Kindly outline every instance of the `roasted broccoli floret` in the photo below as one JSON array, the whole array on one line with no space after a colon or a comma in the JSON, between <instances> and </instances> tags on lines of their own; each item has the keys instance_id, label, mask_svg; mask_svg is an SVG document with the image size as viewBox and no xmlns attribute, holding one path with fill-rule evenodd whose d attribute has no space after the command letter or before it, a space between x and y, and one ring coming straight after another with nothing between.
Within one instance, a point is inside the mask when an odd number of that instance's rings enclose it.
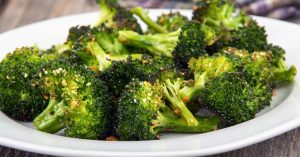
<instances>
[{"instance_id":1,"label":"roasted broccoli floret","mask_svg":"<svg viewBox=\"0 0 300 157\"><path fill-rule=\"evenodd\" d=\"M31 81L33 76L39 69L44 63L57 57L56 55L49 56L49 55L42 56L42 51L35 47L24 47L15 49L12 53L7 54L0 64L0 110L2 111L10 117L17 120L24 121L30 121L38 115L47 106L43 99L39 91L32 88Z\"/></svg>"},{"instance_id":2,"label":"roasted broccoli floret","mask_svg":"<svg viewBox=\"0 0 300 157\"><path fill-rule=\"evenodd\" d=\"M171 77L175 76L174 75L178 76L177 70L173 61L173 60L167 57L153 56L145 54L140 58L134 58L130 57L123 61L113 61L111 66L102 72L100 74L101 79L105 81L109 86L110 91L114 96L118 97L126 85L134 78L138 79L142 81L147 81L154 82L157 80L162 80Z\"/></svg>"},{"instance_id":3,"label":"roasted broccoli floret","mask_svg":"<svg viewBox=\"0 0 300 157\"><path fill-rule=\"evenodd\" d=\"M272 80L271 80L275 88L277 86L285 85L293 81L297 72L296 66L292 65L288 68L285 64L285 50L278 46L277 46L270 44L269 44L266 49L266 51L272 54L271 64L272 72Z\"/></svg>"},{"instance_id":4,"label":"roasted broccoli floret","mask_svg":"<svg viewBox=\"0 0 300 157\"><path fill-rule=\"evenodd\" d=\"M213 28L217 31L215 32L221 33L224 31L236 30L237 29L246 21L250 18L249 17L245 15L245 13L236 9L232 0L197 0L195 5L192 19L200 22L204 24Z\"/></svg>"},{"instance_id":5,"label":"roasted broccoli floret","mask_svg":"<svg viewBox=\"0 0 300 157\"><path fill-rule=\"evenodd\" d=\"M256 113L266 105L262 103L267 101L269 105L273 94L271 88L263 88L250 85L246 80L243 73L239 72L230 72L228 73L224 73L218 77L216 77L206 83L204 88L199 92L199 96L201 101L205 102L208 108L218 115L230 125L240 123L254 118Z\"/></svg>"},{"instance_id":6,"label":"roasted broccoli floret","mask_svg":"<svg viewBox=\"0 0 300 157\"><path fill-rule=\"evenodd\" d=\"M157 85L152 85L148 82L136 80L127 85L119 101L119 104L117 112L118 117L116 131L118 135L120 140L148 140L159 139L161 133L166 132L196 133L207 132L215 129L219 119L213 117L209 118L199 118L197 119L199 123L197 126L191 126L187 125L186 121L176 116L172 110L163 102L161 88Z\"/></svg>"},{"instance_id":7,"label":"roasted broccoli floret","mask_svg":"<svg viewBox=\"0 0 300 157\"><path fill-rule=\"evenodd\" d=\"M256 21L252 19L236 30L231 31L229 37L230 38L227 45L239 49L244 49L251 53L254 51L257 51L264 50L267 44L267 36L264 27L258 25Z\"/></svg>"},{"instance_id":8,"label":"roasted broccoli floret","mask_svg":"<svg viewBox=\"0 0 300 157\"><path fill-rule=\"evenodd\" d=\"M134 18L132 13L125 8L121 6L118 4L118 0L97 0L98 5L99 3L100 8L101 16L100 14L99 20L96 24L96 26L104 25L115 30L132 30L137 32L142 33L141 27L140 26L136 19Z\"/></svg>"},{"instance_id":9,"label":"roasted broccoli floret","mask_svg":"<svg viewBox=\"0 0 300 157\"><path fill-rule=\"evenodd\" d=\"M123 44L137 47L142 48L147 50L154 55L161 55L169 57L174 57L175 60L182 65L186 64L191 57L197 57L205 54L205 46L210 44L214 42L216 37L214 31L207 26L203 25L196 21L190 21L186 23L180 29L174 32L164 34L146 35L141 35L135 32L131 31L119 31L119 39Z\"/></svg>"},{"instance_id":10,"label":"roasted broccoli floret","mask_svg":"<svg viewBox=\"0 0 300 157\"><path fill-rule=\"evenodd\" d=\"M153 21L146 11L141 7L136 7L132 9L131 8L131 12L136 15L144 22L147 24L148 28L150 28L156 31L156 32L163 33L168 33L168 30L162 26L157 23Z\"/></svg>"},{"instance_id":11,"label":"roasted broccoli floret","mask_svg":"<svg viewBox=\"0 0 300 157\"><path fill-rule=\"evenodd\" d=\"M172 32L177 30L183 26L188 20L188 18L180 13L181 12L171 12L167 14L163 14L159 16L156 22L156 23L165 28L168 32ZM149 34L151 34L160 33L155 30L151 28L148 28L147 33Z\"/></svg>"},{"instance_id":12,"label":"roasted broccoli floret","mask_svg":"<svg viewBox=\"0 0 300 157\"><path fill-rule=\"evenodd\" d=\"M102 81L98 79L96 73L88 69L83 66L71 63L63 59L55 60L43 66L31 83L34 87L40 89L45 101L49 102L47 108L38 116L34 120L34 126L41 131L51 133L55 133L63 129L66 136L87 139L103 139L108 130L108 116L110 108L107 88Z\"/></svg>"},{"instance_id":13,"label":"roasted broccoli floret","mask_svg":"<svg viewBox=\"0 0 300 157\"><path fill-rule=\"evenodd\" d=\"M72 45L72 49L73 54L79 58L78 62L86 65L92 69L96 71L102 71L109 67L113 61L118 61L127 59L129 55L128 49L119 42L116 35L114 31L106 27L96 27L92 28L88 26L83 26L79 27L75 27L71 28L69 34L68 39L66 43ZM129 56L135 57L139 57L142 55L135 54Z\"/></svg>"},{"instance_id":14,"label":"roasted broccoli floret","mask_svg":"<svg viewBox=\"0 0 300 157\"><path fill-rule=\"evenodd\" d=\"M235 48L226 48L222 50L222 53L227 53L236 55L243 59L243 63L244 62L248 64L245 64L246 70L248 77L246 77L248 81L251 79L255 82L259 81L268 80L269 84L274 88L274 87L282 85L287 84L293 81L295 76L297 72L296 67L292 65L289 69L285 64L285 59L284 54L285 56L285 52L281 47L270 44L266 46L265 51L255 51L251 53L247 53L249 52L243 50L239 50Z\"/></svg>"}]
</instances>

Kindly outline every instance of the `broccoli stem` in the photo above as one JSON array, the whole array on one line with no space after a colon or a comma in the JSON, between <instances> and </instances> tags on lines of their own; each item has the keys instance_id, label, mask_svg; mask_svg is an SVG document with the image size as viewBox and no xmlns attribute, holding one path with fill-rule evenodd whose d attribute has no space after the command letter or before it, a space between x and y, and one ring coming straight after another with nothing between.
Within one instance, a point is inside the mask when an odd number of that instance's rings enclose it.
<instances>
[{"instance_id":1,"label":"broccoli stem","mask_svg":"<svg viewBox=\"0 0 300 157\"><path fill-rule=\"evenodd\" d=\"M141 18L142 21L144 22L150 27L156 31L160 33L168 33L168 30L167 30L163 27L158 24L151 19L146 11L142 9L144 8L140 7L136 7L132 9L131 8L131 12Z\"/></svg>"},{"instance_id":2,"label":"broccoli stem","mask_svg":"<svg viewBox=\"0 0 300 157\"><path fill-rule=\"evenodd\" d=\"M115 14L114 10L108 7L104 2L100 1L99 4L100 10L101 10L100 14L101 12L99 19L94 26L95 27L99 26L104 23L107 22L108 19L112 19Z\"/></svg>"},{"instance_id":3,"label":"broccoli stem","mask_svg":"<svg viewBox=\"0 0 300 157\"><path fill-rule=\"evenodd\" d=\"M49 133L56 133L64 128L64 123L62 122L62 118L64 114L64 102L62 101L60 102L54 99L55 98L50 98L47 108L38 116L34 119L33 123L37 130L38 130Z\"/></svg>"},{"instance_id":4,"label":"broccoli stem","mask_svg":"<svg viewBox=\"0 0 300 157\"><path fill-rule=\"evenodd\" d=\"M168 132L187 133L199 133L208 132L216 129L219 122L219 119L216 117L197 117L197 120L199 124L195 126L189 126L184 119L180 118L175 118L167 116L163 113L159 113L158 118L158 123L156 129L160 132Z\"/></svg>"},{"instance_id":5,"label":"broccoli stem","mask_svg":"<svg viewBox=\"0 0 300 157\"><path fill-rule=\"evenodd\" d=\"M174 111L177 114L183 117L190 127L191 126L196 126L198 125L198 121L197 120L194 116L189 110L186 106L185 104L179 96L179 92L181 84L180 85L180 80L175 81L177 82L171 83L170 79L167 79L163 87L163 92L166 97L171 103L171 107Z\"/></svg>"},{"instance_id":6,"label":"broccoli stem","mask_svg":"<svg viewBox=\"0 0 300 157\"><path fill-rule=\"evenodd\" d=\"M206 79L207 81L207 76L205 72L200 75L196 75L195 73L195 81L193 86L192 87L184 86L180 91L180 95L184 103L186 103L190 101L194 98L196 97L199 92L205 85Z\"/></svg>"},{"instance_id":7,"label":"broccoli stem","mask_svg":"<svg viewBox=\"0 0 300 157\"><path fill-rule=\"evenodd\" d=\"M173 57L172 53L175 48L177 44L179 33L180 35L180 30L177 31L165 34L147 35L141 35L135 32L131 31L119 31L119 37L118 37L120 42L126 45L134 46L135 47L142 48L147 50L154 55L160 55L169 57Z\"/></svg>"},{"instance_id":8,"label":"broccoli stem","mask_svg":"<svg viewBox=\"0 0 300 157\"><path fill-rule=\"evenodd\" d=\"M99 69L97 70L102 71L107 68L111 65L111 61L109 61L107 57L109 56L104 52L104 51L99 45L97 42L89 42L87 45L89 50L90 50L91 53L92 51L92 55L96 57L98 61L99 65Z\"/></svg>"}]
</instances>

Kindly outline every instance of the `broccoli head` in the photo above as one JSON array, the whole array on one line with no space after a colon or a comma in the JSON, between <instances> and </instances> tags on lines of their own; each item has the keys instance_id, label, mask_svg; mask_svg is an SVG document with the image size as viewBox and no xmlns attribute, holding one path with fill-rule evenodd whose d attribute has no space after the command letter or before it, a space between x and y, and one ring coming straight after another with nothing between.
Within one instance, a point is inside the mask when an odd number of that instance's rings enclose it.
<instances>
[{"instance_id":1,"label":"broccoli head","mask_svg":"<svg viewBox=\"0 0 300 157\"><path fill-rule=\"evenodd\" d=\"M46 106L46 101L45 103L39 90L32 89L31 80L33 76L45 62L47 62L58 56L41 56L42 51L35 47L23 47L15 49L12 53L7 54L0 64L0 89L1 87L0 96L0 110L2 111L10 117L17 120L24 121L30 121L38 115Z\"/></svg>"},{"instance_id":2,"label":"broccoli head","mask_svg":"<svg viewBox=\"0 0 300 157\"><path fill-rule=\"evenodd\" d=\"M109 88L111 92L114 96L118 97L125 86L134 78L138 79L142 81L147 81L154 82L157 80L162 80L175 75L180 75L177 74L173 60L167 57L153 56L145 54L140 58L134 58L130 57L123 61L113 61L111 66L102 72L100 74L100 78L110 85Z\"/></svg>"},{"instance_id":3,"label":"broccoli head","mask_svg":"<svg viewBox=\"0 0 300 157\"><path fill-rule=\"evenodd\" d=\"M104 26L102 27L96 27L92 28L88 26L83 26L79 27L74 27L70 29L69 35L67 43L71 43L72 47L72 51L74 55L78 59L78 63L86 65L92 69L96 71L102 71L109 67L113 61L126 60L129 55L128 49L119 42L117 38L116 32ZM140 55L131 54L135 56L139 57Z\"/></svg>"},{"instance_id":4,"label":"broccoli head","mask_svg":"<svg viewBox=\"0 0 300 157\"><path fill-rule=\"evenodd\" d=\"M110 109L108 91L107 93L107 88L102 81L98 79L96 73L83 66L71 63L63 59L57 59L43 66L32 81L32 85L36 88L40 89L43 96L48 105L46 109L38 116L34 120L34 126L41 131L51 133L55 133L63 129L66 136L87 139L100 139L104 137L108 130L108 113Z\"/></svg>"},{"instance_id":5,"label":"broccoli head","mask_svg":"<svg viewBox=\"0 0 300 157\"><path fill-rule=\"evenodd\" d=\"M213 117L209 118L198 118L199 125L195 126L191 126L187 125L186 121L178 117L174 113L163 101L162 96L161 87L158 85L153 85L148 82L135 80L128 85L127 85L119 100L119 104L117 112L118 120L116 130L120 140L148 140L159 139L160 134L164 132L200 133L210 131L215 129L219 119Z\"/></svg>"},{"instance_id":6,"label":"broccoli head","mask_svg":"<svg viewBox=\"0 0 300 157\"><path fill-rule=\"evenodd\" d=\"M236 30L231 31L229 37L230 38L227 45L239 49L244 49L251 53L257 50L257 51L264 50L266 45L267 45L267 36L264 27L258 25L256 21L252 19L251 19L241 27L240 27Z\"/></svg>"},{"instance_id":7,"label":"broccoli head","mask_svg":"<svg viewBox=\"0 0 300 157\"><path fill-rule=\"evenodd\" d=\"M297 72L297 70L295 66L293 65L288 68L285 64L285 53L286 53L284 49L278 46L277 46L270 44L269 44L266 49L266 51L272 54L271 65L272 72L272 76L271 80L273 84L274 87L278 86L285 85L292 82L294 79Z\"/></svg>"},{"instance_id":8,"label":"broccoli head","mask_svg":"<svg viewBox=\"0 0 300 157\"><path fill-rule=\"evenodd\" d=\"M203 89L199 92L199 96L202 102L206 104L208 108L218 115L223 119L229 124L235 124L243 122L254 118L256 113L264 106L263 102L268 102L269 105L271 100L272 94L272 88L263 88L250 85L244 77L244 74L240 72L229 72L223 74L208 81Z\"/></svg>"},{"instance_id":9,"label":"broccoli head","mask_svg":"<svg viewBox=\"0 0 300 157\"><path fill-rule=\"evenodd\" d=\"M99 20L96 24L96 26L104 25L115 30L132 30L137 32L142 33L142 30L139 24L135 18L134 17L132 13L123 7L119 5L118 0L96 0L100 7L101 13Z\"/></svg>"}]
</instances>

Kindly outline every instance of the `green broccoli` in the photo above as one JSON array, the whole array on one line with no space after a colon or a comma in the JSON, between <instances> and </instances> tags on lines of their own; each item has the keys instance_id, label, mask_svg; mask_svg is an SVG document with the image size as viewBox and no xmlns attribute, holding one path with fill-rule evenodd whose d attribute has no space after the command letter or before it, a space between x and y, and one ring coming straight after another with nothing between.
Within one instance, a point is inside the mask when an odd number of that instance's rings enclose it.
<instances>
[{"instance_id":1,"label":"green broccoli","mask_svg":"<svg viewBox=\"0 0 300 157\"><path fill-rule=\"evenodd\" d=\"M131 8L131 12L136 15L144 22L147 24L148 28L150 28L156 31L156 32L163 33L168 33L168 30L162 26L152 20L146 11L141 7L136 7L132 9Z\"/></svg>"},{"instance_id":2,"label":"green broccoli","mask_svg":"<svg viewBox=\"0 0 300 157\"><path fill-rule=\"evenodd\" d=\"M266 49L266 51L272 54L271 64L273 76L272 74L272 80L274 87L285 85L292 82L294 79L297 72L296 66L292 65L288 68L285 64L285 50L278 46L275 46L271 44L269 44Z\"/></svg>"},{"instance_id":3,"label":"green broccoli","mask_svg":"<svg viewBox=\"0 0 300 157\"><path fill-rule=\"evenodd\" d=\"M142 56L138 54L130 54L126 46L124 46L117 40L115 32L110 29L106 27L96 27L92 28L88 26L83 26L79 27L75 27L71 28L69 34L68 39L66 43L71 45L73 54L78 58L78 63L86 65L92 69L96 71L103 71L111 65L112 61L116 61L125 60L130 56L138 58Z\"/></svg>"},{"instance_id":4,"label":"green broccoli","mask_svg":"<svg viewBox=\"0 0 300 157\"><path fill-rule=\"evenodd\" d=\"M256 113L266 105L270 104L271 99L272 95L272 89L265 86L263 88L255 86L251 86L246 80L242 72L227 72L229 73L224 73L219 76L212 79L207 82L205 86L198 94L202 102L204 102L209 109L218 115L230 125L240 123L254 118ZM269 104L262 104L266 102Z\"/></svg>"},{"instance_id":5,"label":"green broccoli","mask_svg":"<svg viewBox=\"0 0 300 157\"><path fill-rule=\"evenodd\" d=\"M165 28L168 32L172 32L177 30L183 26L188 20L188 18L180 13L181 12L171 12L167 14L163 14L159 16L156 22L156 23ZM147 33L149 34L151 34L160 33L155 30L151 28L148 28Z\"/></svg>"},{"instance_id":6,"label":"green broccoli","mask_svg":"<svg viewBox=\"0 0 300 157\"><path fill-rule=\"evenodd\" d=\"M267 36L264 27L258 25L256 21L252 19L236 30L231 31L229 37L230 38L226 45L240 49L244 49L251 53L254 51L257 51L264 50L267 44Z\"/></svg>"},{"instance_id":7,"label":"green broccoli","mask_svg":"<svg viewBox=\"0 0 300 157\"><path fill-rule=\"evenodd\" d=\"M142 30L139 24L135 18L134 18L132 13L123 7L118 4L118 0L97 0L98 5L99 4L101 12L101 14L99 18L99 20L96 24L96 26L104 25L115 30L132 30L137 32L142 33Z\"/></svg>"},{"instance_id":8,"label":"green broccoli","mask_svg":"<svg viewBox=\"0 0 300 157\"><path fill-rule=\"evenodd\" d=\"M197 119L199 123L197 126L191 126L187 125L186 121L176 116L170 108L163 102L161 88L157 85L152 85L148 82L135 80L128 85L127 85L120 98L117 113L118 117L116 131L118 135L120 140L148 140L159 139L160 134L164 132L170 132L193 133L199 133L211 131L215 129L219 121L215 117L201 118Z\"/></svg>"},{"instance_id":9,"label":"green broccoli","mask_svg":"<svg viewBox=\"0 0 300 157\"><path fill-rule=\"evenodd\" d=\"M17 120L24 121L30 121L38 115L46 107L46 103L45 103L39 90L34 90L31 84L31 80L33 76L39 69L44 63L58 57L57 55L46 55L42 56L42 51L36 47L23 47L15 49L12 53L7 54L0 64L0 110L2 111L10 117Z\"/></svg>"},{"instance_id":10,"label":"green broccoli","mask_svg":"<svg viewBox=\"0 0 300 157\"><path fill-rule=\"evenodd\" d=\"M180 65L187 66L185 65L191 57L197 57L205 54L205 46L211 44L215 41L216 37L214 31L204 25L202 25L196 21L189 21L183 25L180 29L174 32L164 34L146 35L141 35L135 32L131 31L119 31L119 39L123 44L137 47L142 48L147 50L154 55L159 55L166 56L172 58L173 56L176 61Z\"/></svg>"},{"instance_id":11,"label":"green broccoli","mask_svg":"<svg viewBox=\"0 0 300 157\"><path fill-rule=\"evenodd\" d=\"M138 79L142 81L146 81L155 82L156 80L160 80L164 79L168 77L173 77L173 75L178 75L173 60L167 57L153 56L145 54L140 58L134 58L130 57L123 61L113 61L111 66L102 72L100 74L100 78L110 85L109 88L112 94L116 97L118 97L123 89L133 78Z\"/></svg>"},{"instance_id":12,"label":"green broccoli","mask_svg":"<svg viewBox=\"0 0 300 157\"><path fill-rule=\"evenodd\" d=\"M239 28L243 23L249 20L249 17L243 12L236 9L232 0L197 0L194 9L193 15L192 19L200 22L204 24L213 28L216 32L221 33L225 31L235 30Z\"/></svg>"},{"instance_id":13,"label":"green broccoli","mask_svg":"<svg viewBox=\"0 0 300 157\"><path fill-rule=\"evenodd\" d=\"M33 121L36 128L41 131L51 133L56 133L64 128L65 136L88 139L100 139L104 138L108 130L108 116L110 108L107 88L101 80L99 80L95 72L91 71L83 66L71 63L64 59L57 59L43 66L32 81L32 85L36 88L41 90L44 98L48 103L47 108L38 116Z\"/></svg>"}]
</instances>

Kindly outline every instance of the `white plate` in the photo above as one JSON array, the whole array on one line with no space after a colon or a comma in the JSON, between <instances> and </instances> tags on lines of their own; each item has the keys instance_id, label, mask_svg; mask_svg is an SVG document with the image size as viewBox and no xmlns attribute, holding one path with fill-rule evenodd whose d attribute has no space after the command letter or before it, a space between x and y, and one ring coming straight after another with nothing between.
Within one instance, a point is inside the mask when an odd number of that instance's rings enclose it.
<instances>
[{"instance_id":1,"label":"white plate","mask_svg":"<svg viewBox=\"0 0 300 157\"><path fill-rule=\"evenodd\" d=\"M299 104L300 96L299 79L298 75L294 84L276 90L277 95L273 99L272 105L259 113L256 118L241 124L212 132L201 134L167 134L163 136L161 140L149 141L131 141L133 142L119 141L112 142L104 141L97 141L69 138L40 132L30 128L27 124L16 122L10 119L0 112L0 145L4 145L10 147L40 153L63 156L183 156L206 155L224 152L240 148L275 136L300 126L300 108ZM19 28L9 32L0 35L0 59L16 47L37 44L43 48L47 48L54 44L64 42L70 27L79 24L91 24L98 18L98 13L88 13L79 15L71 16L45 21ZM287 60L288 64L293 64L300 70L299 54L300 50L299 43L300 29L297 25L261 17L255 17L259 23L265 26L269 36L269 40L274 43L283 46L287 52ZM167 12L169 10L150 10L151 16L155 17L163 12ZM182 13L190 17L192 11L185 10L181 10Z\"/></svg>"}]
</instances>

